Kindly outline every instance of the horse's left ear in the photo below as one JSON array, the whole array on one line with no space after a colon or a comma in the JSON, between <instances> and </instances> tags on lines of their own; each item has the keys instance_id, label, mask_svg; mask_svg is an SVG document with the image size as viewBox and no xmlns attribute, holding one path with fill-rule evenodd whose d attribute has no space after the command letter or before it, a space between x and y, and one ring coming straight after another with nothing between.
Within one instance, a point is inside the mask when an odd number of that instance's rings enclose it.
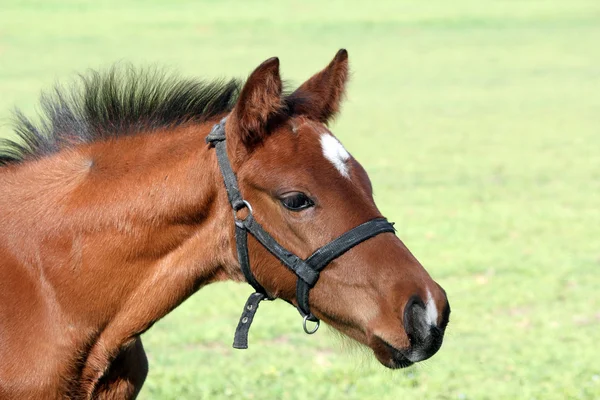
<instances>
[{"instance_id":1,"label":"horse's left ear","mask_svg":"<svg viewBox=\"0 0 600 400\"><path fill-rule=\"evenodd\" d=\"M348 52L344 49L340 49L334 58L327 67L310 78L288 97L289 103L293 107L292 112L298 115L306 115L313 119L326 123L338 113L340 105L345 93L345 89L348 78Z\"/></svg>"},{"instance_id":2,"label":"horse's left ear","mask_svg":"<svg viewBox=\"0 0 600 400\"><path fill-rule=\"evenodd\" d=\"M232 117L227 125L236 131L232 138L238 140L247 151L255 145L263 140L267 133L269 121L283 110L284 106L281 96L282 90L282 83L279 71L279 59L274 57L265 61L252 72L247 80L231 113Z\"/></svg>"}]
</instances>

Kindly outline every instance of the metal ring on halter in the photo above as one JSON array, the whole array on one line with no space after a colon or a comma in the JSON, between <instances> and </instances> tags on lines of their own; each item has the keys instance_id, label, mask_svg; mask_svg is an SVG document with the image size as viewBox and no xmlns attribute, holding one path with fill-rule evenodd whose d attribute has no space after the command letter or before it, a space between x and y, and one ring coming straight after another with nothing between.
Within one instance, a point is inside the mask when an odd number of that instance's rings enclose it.
<instances>
[{"instance_id":1,"label":"metal ring on halter","mask_svg":"<svg viewBox=\"0 0 600 400\"><path fill-rule=\"evenodd\" d=\"M310 331L307 327L307 321L309 320L309 316L311 315L305 315L303 319L303 328L306 334L314 334L319 328L320 324L320 320L318 320L317 318L315 327L311 330Z\"/></svg>"},{"instance_id":2,"label":"metal ring on halter","mask_svg":"<svg viewBox=\"0 0 600 400\"><path fill-rule=\"evenodd\" d=\"M243 223L247 218L253 214L253 210L251 204L246 200L241 200L241 204L240 202L238 207L238 205L234 206L233 211L234 221L237 226L242 227L243 227ZM248 216L247 216L243 219L239 219L237 215L237 212L244 208L248 208Z\"/></svg>"}]
</instances>

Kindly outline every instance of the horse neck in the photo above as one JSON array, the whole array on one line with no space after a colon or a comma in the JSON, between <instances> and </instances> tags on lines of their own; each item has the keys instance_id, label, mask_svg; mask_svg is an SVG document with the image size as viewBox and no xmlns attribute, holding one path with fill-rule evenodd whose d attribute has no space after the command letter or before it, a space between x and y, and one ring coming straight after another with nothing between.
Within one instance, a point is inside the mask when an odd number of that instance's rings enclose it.
<instances>
[{"instance_id":1,"label":"horse neck","mask_svg":"<svg viewBox=\"0 0 600 400\"><path fill-rule=\"evenodd\" d=\"M21 265L35 268L51 288L57 304L71 323L79 322L95 330L111 324L123 324L121 335L135 335L166 314L203 285L218 279L239 278L227 229L228 204L214 154L203 141L212 124L175 128L168 132L148 133L82 146L37 161L0 176L0 182L11 189L2 202L14 211L0 216L9 223L6 232L19 232L10 236L11 248L18 249Z\"/></svg>"}]
</instances>

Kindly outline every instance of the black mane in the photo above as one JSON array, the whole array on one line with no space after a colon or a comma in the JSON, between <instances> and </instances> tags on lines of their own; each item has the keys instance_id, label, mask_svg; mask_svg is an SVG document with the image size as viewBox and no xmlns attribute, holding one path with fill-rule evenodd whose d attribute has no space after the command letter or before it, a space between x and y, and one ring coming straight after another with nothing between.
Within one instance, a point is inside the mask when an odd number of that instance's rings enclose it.
<instances>
[{"instance_id":1,"label":"black mane","mask_svg":"<svg viewBox=\"0 0 600 400\"><path fill-rule=\"evenodd\" d=\"M73 145L138 133L142 131L175 126L190 122L201 122L231 110L241 88L239 80L207 82L168 76L158 70L136 70L131 67L112 68L106 74L93 71L79 76L79 80L70 87L57 87L49 94L42 94L40 123L34 123L19 111L15 111L15 126L16 140L0 139L0 166L42 157Z\"/></svg>"}]
</instances>

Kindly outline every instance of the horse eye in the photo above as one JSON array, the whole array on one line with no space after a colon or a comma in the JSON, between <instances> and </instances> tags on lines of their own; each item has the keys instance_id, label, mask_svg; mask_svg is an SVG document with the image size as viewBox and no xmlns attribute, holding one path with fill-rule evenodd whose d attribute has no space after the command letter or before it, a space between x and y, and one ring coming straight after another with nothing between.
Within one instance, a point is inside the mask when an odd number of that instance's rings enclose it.
<instances>
[{"instance_id":1,"label":"horse eye","mask_svg":"<svg viewBox=\"0 0 600 400\"><path fill-rule=\"evenodd\" d=\"M314 206L314 202L307 196L303 193L299 192L295 192L284 195L280 200L284 207L292 211L300 211Z\"/></svg>"}]
</instances>

